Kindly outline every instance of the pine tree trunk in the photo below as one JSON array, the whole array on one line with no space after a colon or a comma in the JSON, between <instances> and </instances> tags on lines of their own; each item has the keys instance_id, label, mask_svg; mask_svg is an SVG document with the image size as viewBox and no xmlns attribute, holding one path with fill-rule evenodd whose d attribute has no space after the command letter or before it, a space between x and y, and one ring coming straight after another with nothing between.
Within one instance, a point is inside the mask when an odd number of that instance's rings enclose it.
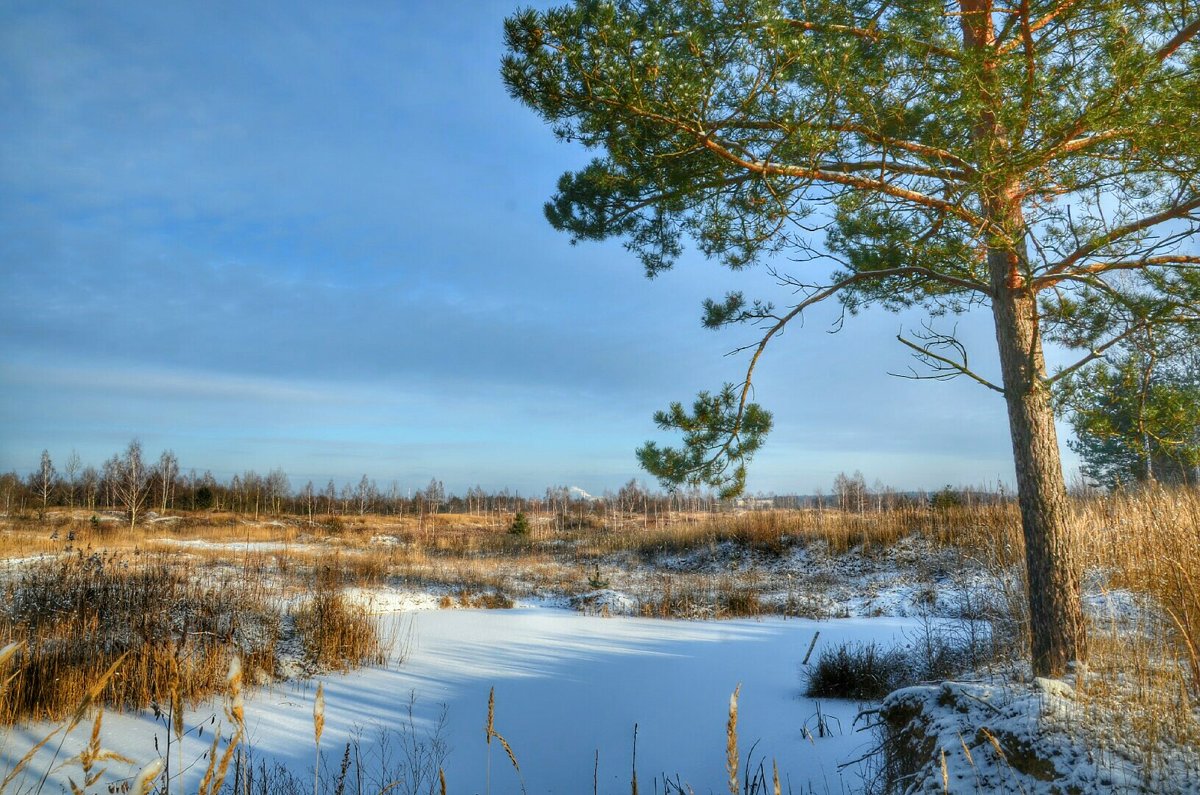
<instances>
[{"instance_id":1,"label":"pine tree trunk","mask_svg":"<svg viewBox=\"0 0 1200 795\"><path fill-rule=\"evenodd\" d=\"M988 257L995 297L993 311L1012 439L1027 566L1032 665L1035 675L1057 677L1065 673L1070 662L1086 658L1086 636L1080 598L1079 575L1072 546L1072 525L1049 391L1043 381L1045 370L1035 298L1019 285L1010 251L992 250Z\"/></svg>"},{"instance_id":2,"label":"pine tree trunk","mask_svg":"<svg viewBox=\"0 0 1200 795\"><path fill-rule=\"evenodd\" d=\"M1045 383L1045 367L1035 294L1024 282L1029 269L1020 177L1012 173L1008 130L1004 129L1003 97L995 57L994 0L960 0L963 47L978 54L978 80L974 88L978 114L972 133L981 180L979 200L988 224L987 266L993 295L992 306L1009 420L1026 552L1032 664L1035 675L1054 677L1063 675L1071 661L1086 659L1086 637L1080 597L1079 579L1072 548L1071 521L1049 391Z\"/></svg>"}]
</instances>

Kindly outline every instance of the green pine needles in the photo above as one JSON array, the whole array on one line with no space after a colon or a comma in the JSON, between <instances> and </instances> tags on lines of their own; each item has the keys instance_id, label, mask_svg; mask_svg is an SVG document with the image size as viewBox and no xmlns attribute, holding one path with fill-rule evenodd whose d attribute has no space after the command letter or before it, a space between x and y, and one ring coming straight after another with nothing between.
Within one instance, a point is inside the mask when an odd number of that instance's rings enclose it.
<instances>
[{"instance_id":1,"label":"green pine needles","mask_svg":"<svg viewBox=\"0 0 1200 795\"><path fill-rule=\"evenodd\" d=\"M749 325L757 335L741 386L698 395L691 413L676 404L656 417L661 427L683 431L680 448L642 447L638 457L664 483L707 483L729 496L745 488L746 464L770 427L770 416L750 400L755 366L770 343L810 306L834 299L850 314L864 307L923 308L929 315L925 330L901 341L923 365L913 378L968 377L1004 396L1009 420L1031 586L1033 663L1040 676L1057 674L1086 653L1077 575L1069 559L1071 527L1053 412L1052 389L1140 330L1200 323L1200 0L748 0L578 0L558 8L519 11L506 21L502 76L512 95L541 115L559 136L596 152L588 166L563 176L545 209L549 222L578 241L620 238L652 276L675 264L687 244L734 269L764 263L777 277L786 306L733 294L705 305L707 326ZM938 317L978 309L991 310L1000 369L995 376L973 370L966 346ZM1043 341L1077 352L1075 363L1049 373Z\"/></svg>"},{"instance_id":2,"label":"green pine needles","mask_svg":"<svg viewBox=\"0 0 1200 795\"><path fill-rule=\"evenodd\" d=\"M1196 178L1200 156L1199 6L1195 0L1026 0L1001 7L987 0L802 0L695 2L656 0L580 1L543 12L523 10L506 20L502 75L512 95L541 114L559 137L595 149L599 155L581 170L564 174L545 210L550 223L579 241L620 237L652 276L674 265L688 242L735 269L783 255L806 264L809 276L781 275L780 282L803 300L785 310L735 294L705 305L706 326L758 325L764 344L808 305L832 297L852 312L873 303L892 309L923 306L933 317L993 304L1006 289L1036 302L1038 332L1020 345L1037 346L1042 335L1089 355L1139 323L1174 324L1200 317L1200 257L1194 244L1200 199ZM735 491L745 463L767 428L742 395L736 416L726 415L724 391L700 396L691 417L673 405L658 424L685 431L684 447L670 452L648 444L638 457L663 482L714 483ZM941 354L950 334L910 343L936 379L966 373L965 357ZM1011 382L993 387L1026 391L1049 386L1056 376L1034 372ZM724 469L712 461L713 450L733 461Z\"/></svg>"},{"instance_id":3,"label":"green pine needles","mask_svg":"<svg viewBox=\"0 0 1200 795\"><path fill-rule=\"evenodd\" d=\"M638 449L637 456L641 465L667 487L683 483L716 487L723 499L738 495L744 490L746 477L746 463L760 447L773 422L771 414L756 404L741 404L744 397L732 384L726 384L719 393L713 395L702 391L697 397L689 414L679 402L672 403L668 410L657 412L654 418L660 429L683 431L683 448L662 448L651 442Z\"/></svg>"},{"instance_id":4,"label":"green pine needles","mask_svg":"<svg viewBox=\"0 0 1200 795\"><path fill-rule=\"evenodd\" d=\"M1188 333L1164 334L1143 334L1125 342L1106 357L1090 364L1064 380L1057 404L1071 425L1077 439L1068 444L1082 457L1084 474L1095 483L1109 488L1152 482L1195 485L1200 482L1200 326Z\"/></svg>"}]
</instances>

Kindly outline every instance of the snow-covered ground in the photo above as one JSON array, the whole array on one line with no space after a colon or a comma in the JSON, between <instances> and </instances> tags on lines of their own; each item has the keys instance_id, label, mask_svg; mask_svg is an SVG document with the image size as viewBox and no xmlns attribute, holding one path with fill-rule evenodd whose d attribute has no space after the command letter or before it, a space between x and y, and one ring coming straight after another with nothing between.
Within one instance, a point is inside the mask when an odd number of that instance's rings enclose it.
<instances>
[{"instance_id":1,"label":"snow-covered ground","mask_svg":"<svg viewBox=\"0 0 1200 795\"><path fill-rule=\"evenodd\" d=\"M815 632L820 631L819 648L844 641L900 643L919 623L907 618L846 619L820 622L780 618L710 622L586 616L570 610L537 606L505 611L452 610L386 613L379 618L397 641L388 665L304 681L279 683L251 694L246 704L249 741L259 755L280 760L304 777L314 762L312 711L317 682L324 682L327 711L322 747L335 768L346 741L359 729L369 744L376 726L398 727L410 694L415 695L417 732L428 732L446 705L447 781L451 793L487 792L489 751L484 731L489 689L496 688L496 730L507 739L517 757L528 793L578 793L590 790L598 750L600 792L628 792L633 762L633 730L637 724L637 770L642 791L652 792L655 777L679 777L700 792L725 791L725 728L730 694L740 683L739 732L742 757L754 744L754 763L776 761L788 791L847 792L862 789L863 765L840 766L868 753L875 739L869 732L855 732L856 704L825 700L819 707L834 735L821 737L816 725L817 703L802 696L801 661ZM104 746L144 764L166 746L166 728L149 714L104 716ZM10 767L49 727L13 729L5 739L0 767ZM519 792L517 777L499 746L491 747L491 792ZM58 754L59 761L77 754L89 736L89 723L77 728ZM188 712L188 726L223 717L219 700ZM211 739L211 728L202 738L189 737L182 758L199 760ZM38 777L51 763L50 745L30 768ZM138 767L109 763L114 778L135 774ZM193 791L204 765L191 769L184 791ZM51 775L57 786L78 769L66 768Z\"/></svg>"},{"instance_id":2,"label":"snow-covered ground","mask_svg":"<svg viewBox=\"0 0 1200 795\"><path fill-rule=\"evenodd\" d=\"M463 605L453 584L410 576L346 590L347 596L376 615L384 636L394 640L389 664L345 674L277 682L247 697L248 742L259 759L277 760L306 781L315 762L311 717L316 687L323 683L327 710L321 760L335 772L347 741L359 736L368 766L379 728L406 731L409 699L415 699L414 728L419 740L431 734L445 709L446 775L450 793L519 793L522 786L500 746L484 742L489 689L496 693L496 730L511 743L528 793L590 793L595 772L600 792L630 792L634 731L637 724L637 771L641 792L666 792L665 779L691 785L697 793L726 792L725 727L730 694L740 684L739 733L742 764L753 745L753 765L778 763L785 792L861 792L880 758L862 763L879 739L854 721L863 705L805 699L802 660L816 632L821 634L812 659L842 643L914 644L940 621L960 630L1011 595L1015 581L961 555L913 536L884 551L851 550L836 556L817 543L771 555L724 543L681 553L613 553L562 589L545 588L519 562L497 561L497 578L518 603L514 610L436 609ZM921 705L930 735L944 752L910 781L942 792L941 759L955 791L1051 792L1062 781L1080 785L1082 792L1133 791L1146 784L1137 762L1116 744L1091 740L1078 729L1085 721L1068 685L1029 681L1019 677L955 685L951 705L938 689L908 691L909 702ZM662 620L635 617L668 587L712 590L750 583L765 609L819 616L828 620L771 618L712 621ZM136 761L131 765L110 761L108 777L89 792L131 776L166 749L167 728L149 713L104 716L104 746ZM61 745L56 737L4 794L34 792L42 775L51 770L46 794L65 790L79 767L60 764L83 748L92 726L85 722ZM1148 614L1144 598L1105 588L1106 578L1094 571L1085 584L1085 607L1102 627L1134 626ZM987 725L1004 741L1037 743L1068 768L1053 781L1014 772L979 727ZM188 712L188 726L208 726L188 738L181 755L188 769L182 791L195 791L212 735L211 721L223 721L223 703L218 698ZM1200 756L1174 747L1151 783L1163 791L1200 791ZM0 733L0 776L53 727L41 724ZM274 552L277 542L195 542L176 543L183 551L218 546L241 552ZM593 590L579 590L579 580L594 579ZM30 560L7 561L10 574Z\"/></svg>"},{"instance_id":3,"label":"snow-covered ground","mask_svg":"<svg viewBox=\"0 0 1200 795\"><path fill-rule=\"evenodd\" d=\"M178 539L167 537L152 539L153 543L171 547L194 550L222 550L232 552L273 552L284 551L290 548L296 548L298 544L274 541L259 542L235 541L228 541L214 542L204 539Z\"/></svg>"},{"instance_id":4,"label":"snow-covered ground","mask_svg":"<svg viewBox=\"0 0 1200 795\"><path fill-rule=\"evenodd\" d=\"M1012 792L1027 795L1057 795L1061 793L1200 793L1200 747L1177 744L1153 746L1153 753L1147 755L1145 737L1134 737L1128 714L1121 714L1131 703L1111 696L1098 698L1076 689L1081 677L1077 673L1062 680L1003 681L994 684L949 682L903 688L886 697L882 715L899 718L906 728L902 744L911 754L905 771L908 792Z\"/></svg>"}]
</instances>

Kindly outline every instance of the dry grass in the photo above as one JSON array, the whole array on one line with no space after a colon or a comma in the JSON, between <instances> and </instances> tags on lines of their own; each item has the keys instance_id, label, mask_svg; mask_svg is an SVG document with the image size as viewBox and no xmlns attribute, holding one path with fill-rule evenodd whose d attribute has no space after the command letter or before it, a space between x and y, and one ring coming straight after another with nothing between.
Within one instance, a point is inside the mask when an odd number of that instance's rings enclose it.
<instances>
[{"instance_id":1,"label":"dry grass","mask_svg":"<svg viewBox=\"0 0 1200 795\"><path fill-rule=\"evenodd\" d=\"M311 668L346 670L366 664L382 664L386 661L387 650L382 642L372 618L365 608L349 603L343 595L339 571L332 567L323 567L316 572L310 594L292 614L296 631L304 651L305 661Z\"/></svg>"},{"instance_id":2,"label":"dry grass","mask_svg":"<svg viewBox=\"0 0 1200 795\"><path fill-rule=\"evenodd\" d=\"M714 579L710 574L674 573L661 575L649 586L649 592L638 601L637 613L645 617L668 618L717 618L756 617L771 612L763 603L757 582L750 574L743 579L727 575Z\"/></svg>"},{"instance_id":3,"label":"dry grass","mask_svg":"<svg viewBox=\"0 0 1200 795\"><path fill-rule=\"evenodd\" d=\"M448 594L442 596L439 602L439 606L444 609L456 607L475 609L510 609L514 607L515 603L512 599L500 591L484 592L474 591L465 587L460 589L456 595L452 596Z\"/></svg>"},{"instance_id":4,"label":"dry grass","mask_svg":"<svg viewBox=\"0 0 1200 795\"><path fill-rule=\"evenodd\" d=\"M77 550L21 566L4 582L0 621L0 645L19 643L0 710L0 724L43 719L60 719L71 711L105 671L120 659L120 673L107 684L101 701L122 708L161 707L165 713L225 690L230 659L236 656L256 680L275 676L281 643L294 634L311 668L341 668L383 658L374 622L363 610L345 602L337 579L322 578L295 615L290 632L284 611L286 583L248 557L238 566L209 566L191 556L161 553Z\"/></svg>"},{"instance_id":5,"label":"dry grass","mask_svg":"<svg viewBox=\"0 0 1200 795\"><path fill-rule=\"evenodd\" d=\"M1116 593L1114 611L1093 615L1086 670L1076 673L1076 690L1088 722L1115 745L1135 748L1141 767L1152 773L1171 747L1200 748L1200 665L1197 660L1197 645L1200 640L1200 491L1151 488L1135 493L1120 493L1078 503L1079 527L1085 531L1078 543L1084 565L1109 593ZM1106 753L1108 741L1099 741L1098 753ZM1121 592L1132 594L1134 605Z\"/></svg>"},{"instance_id":6,"label":"dry grass","mask_svg":"<svg viewBox=\"0 0 1200 795\"><path fill-rule=\"evenodd\" d=\"M74 765L79 767L81 786L72 775L69 780L74 795L97 791L106 771L104 763L117 762L132 765L136 762L102 746L103 695L120 675L125 658L123 654L94 679L62 722L30 747L22 757L14 762L0 781L0 795L11 791L41 793L51 771L45 770L35 788L29 790L20 778L41 750L58 738L59 744L50 763L58 760L62 740L76 729L90 714L94 714L89 741L79 754L58 764L56 771ZM245 735L245 719L242 694L243 683L240 657L233 656L224 679L223 689L227 697L225 715L233 729L225 739L224 751L218 754L223 737L220 727L215 731L209 751L196 764L207 761L197 791L198 795L215 795L222 791L232 761L241 749ZM180 742L184 733L183 720L179 717L168 732L166 753L150 761L130 780L126 780L123 785L109 784L106 791L144 795L158 790L158 780L163 779L162 792L170 792L172 778L179 780L186 770L177 766L173 776L170 763L171 737ZM8 710L8 699L12 692L8 686L19 673L8 676L19 646L14 644L0 651L0 709ZM174 716L181 716L179 681L177 676L173 685L173 704Z\"/></svg>"},{"instance_id":7,"label":"dry grass","mask_svg":"<svg viewBox=\"0 0 1200 795\"><path fill-rule=\"evenodd\" d=\"M904 509L878 514L851 514L830 509L822 510L801 509L710 514L671 514L660 522L649 526L627 519L604 526L566 534L562 538L571 541L579 555L595 557L621 552L632 552L647 556L685 552L730 542L749 550L766 554L781 555L796 546L823 541L832 552L839 553L856 546L886 548L908 534L932 528L932 513L923 509Z\"/></svg>"},{"instance_id":8,"label":"dry grass","mask_svg":"<svg viewBox=\"0 0 1200 795\"><path fill-rule=\"evenodd\" d=\"M994 506L956 507L935 510L913 504L882 512L853 513L811 509L710 513L662 512L651 521L642 515L613 513L564 523L556 514L529 514L531 529L527 537L509 534L513 513L496 513L485 516L442 514L421 518L371 515L316 517L311 522L291 515L254 522L230 514L209 512L163 517L132 530L116 521L89 522L86 512L50 512L44 521L11 519L0 522L0 558L59 551L69 544L119 549L201 541L216 545L273 543L287 546L286 554L304 555L303 546L315 542L398 562L417 555L425 559L495 556L518 558L547 554L559 557L565 552L583 561L620 552L650 555L680 552L731 542L757 552L780 555L794 546L823 541L834 554L857 546L882 550L911 533L926 535L941 545L954 545L1000 525L1010 525L1017 519L1014 506L1003 504ZM193 554L230 554L192 549Z\"/></svg>"},{"instance_id":9,"label":"dry grass","mask_svg":"<svg viewBox=\"0 0 1200 795\"><path fill-rule=\"evenodd\" d=\"M223 689L231 655L238 654L254 669L273 670L273 655L278 636L278 616L255 583L236 578L201 584L163 557L81 552L27 566L4 589L6 606L0 610L0 642L22 642L0 718L4 724L30 718L59 719L76 706L98 677L118 659L122 659L121 674L109 683L103 700L119 707L138 707L169 702L174 687L189 704Z\"/></svg>"},{"instance_id":10,"label":"dry grass","mask_svg":"<svg viewBox=\"0 0 1200 795\"><path fill-rule=\"evenodd\" d=\"M1200 700L1200 535L1200 491L1152 489L1136 494L1120 494L1086 503L1081 507L1082 525L1093 529L1084 543L1087 565L1109 574L1109 587L1125 589L1150 596L1164 613L1161 625L1150 628L1149 634L1169 640L1188 671L1192 699Z\"/></svg>"}]
</instances>

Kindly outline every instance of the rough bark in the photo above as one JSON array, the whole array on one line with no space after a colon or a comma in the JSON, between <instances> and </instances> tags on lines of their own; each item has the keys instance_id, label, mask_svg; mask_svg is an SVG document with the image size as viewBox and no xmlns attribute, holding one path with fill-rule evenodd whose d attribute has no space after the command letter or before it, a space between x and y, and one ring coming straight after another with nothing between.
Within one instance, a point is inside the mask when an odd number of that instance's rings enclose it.
<instances>
[{"instance_id":1,"label":"rough bark","mask_svg":"<svg viewBox=\"0 0 1200 795\"><path fill-rule=\"evenodd\" d=\"M1064 675L1070 662L1086 657L1086 637L1080 597L1079 579L1072 547L1071 518L1045 368L1035 291L1027 284L1026 225L1020 202L1021 185L1010 169L1009 134L1000 120L1003 101L994 58L993 0L961 0L963 47L980 51L979 114L972 135L982 176L980 201L988 226L987 262L993 298L992 307L1009 421L1026 552L1032 664L1035 675L1054 677Z\"/></svg>"},{"instance_id":2,"label":"rough bark","mask_svg":"<svg viewBox=\"0 0 1200 795\"><path fill-rule=\"evenodd\" d=\"M1045 372L1035 298L1025 288L1012 286L1011 252L993 250L988 258L996 295L992 306L1011 433L1026 554L1032 662L1035 675L1057 677L1065 673L1070 662L1086 658L1086 636L1080 598L1079 575L1073 550L1072 525L1049 391L1043 380Z\"/></svg>"}]
</instances>

